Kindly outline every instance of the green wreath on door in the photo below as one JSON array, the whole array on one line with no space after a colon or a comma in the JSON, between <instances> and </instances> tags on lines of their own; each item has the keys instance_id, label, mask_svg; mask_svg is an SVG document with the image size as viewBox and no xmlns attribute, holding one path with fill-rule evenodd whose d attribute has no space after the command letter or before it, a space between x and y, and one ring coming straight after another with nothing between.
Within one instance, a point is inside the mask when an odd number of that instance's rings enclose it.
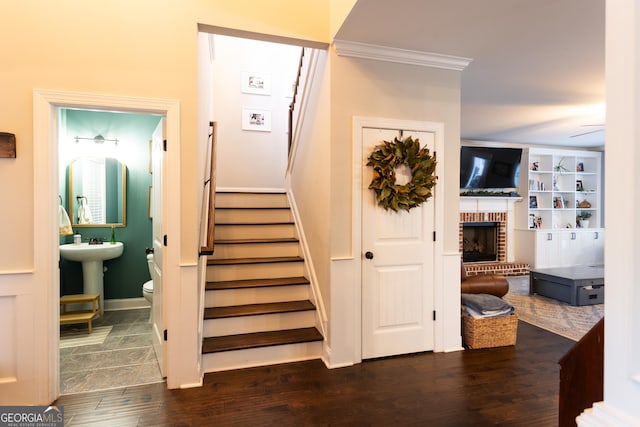
<instances>
[{"instance_id":1,"label":"green wreath on door","mask_svg":"<svg viewBox=\"0 0 640 427\"><path fill-rule=\"evenodd\" d=\"M433 196L433 191L437 178L435 174L436 164L435 157L430 155L428 147L420 148L419 139L409 136L404 141L396 137L393 142L385 141L381 144L376 146L368 159L367 166L373 166L373 178L368 188L375 191L377 204L387 210L392 210L396 212L400 210L409 210L420 205ZM396 168L404 164L411 170L411 181L404 185L397 185L396 180Z\"/></svg>"}]
</instances>

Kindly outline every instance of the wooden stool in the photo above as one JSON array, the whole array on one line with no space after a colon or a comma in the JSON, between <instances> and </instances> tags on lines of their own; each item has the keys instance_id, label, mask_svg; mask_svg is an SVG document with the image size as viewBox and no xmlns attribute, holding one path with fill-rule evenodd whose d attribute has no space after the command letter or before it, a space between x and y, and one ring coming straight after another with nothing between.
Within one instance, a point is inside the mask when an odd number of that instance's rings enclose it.
<instances>
[{"instance_id":1,"label":"wooden stool","mask_svg":"<svg viewBox=\"0 0 640 427\"><path fill-rule=\"evenodd\" d=\"M60 304L62 308L62 312L60 315L60 325L68 324L87 323L88 327L88 333L92 334L92 320L99 315L102 320L102 313L99 294L73 294L60 297ZM79 304L81 303L91 303L93 307L89 310L83 310L67 311L67 304Z\"/></svg>"}]
</instances>

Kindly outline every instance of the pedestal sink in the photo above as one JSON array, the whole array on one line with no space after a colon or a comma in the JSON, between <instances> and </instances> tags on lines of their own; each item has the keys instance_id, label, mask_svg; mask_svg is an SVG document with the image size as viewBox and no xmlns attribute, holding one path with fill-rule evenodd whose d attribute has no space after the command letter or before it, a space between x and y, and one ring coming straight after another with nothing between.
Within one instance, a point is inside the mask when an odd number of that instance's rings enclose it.
<instances>
[{"instance_id":1,"label":"pedestal sink","mask_svg":"<svg viewBox=\"0 0 640 427\"><path fill-rule=\"evenodd\" d=\"M122 242L114 243L92 244L86 243L75 244L73 243L60 245L60 256L66 260L80 262L82 263L83 277L83 293L91 293L100 295L101 308L104 309L104 293L103 289L104 285L103 276L103 261L116 258L122 255L124 247Z\"/></svg>"}]
</instances>

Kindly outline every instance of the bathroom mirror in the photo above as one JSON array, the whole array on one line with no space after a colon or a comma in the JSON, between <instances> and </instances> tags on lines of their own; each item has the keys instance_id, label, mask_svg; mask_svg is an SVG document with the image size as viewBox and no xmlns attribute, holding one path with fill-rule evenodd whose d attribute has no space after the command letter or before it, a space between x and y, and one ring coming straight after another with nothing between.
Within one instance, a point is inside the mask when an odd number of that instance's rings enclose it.
<instances>
[{"instance_id":1,"label":"bathroom mirror","mask_svg":"<svg viewBox=\"0 0 640 427\"><path fill-rule=\"evenodd\" d=\"M126 222L126 164L114 158L110 158L83 156L71 161L69 166L68 181L68 211L71 217L72 227L124 226Z\"/></svg>"}]
</instances>

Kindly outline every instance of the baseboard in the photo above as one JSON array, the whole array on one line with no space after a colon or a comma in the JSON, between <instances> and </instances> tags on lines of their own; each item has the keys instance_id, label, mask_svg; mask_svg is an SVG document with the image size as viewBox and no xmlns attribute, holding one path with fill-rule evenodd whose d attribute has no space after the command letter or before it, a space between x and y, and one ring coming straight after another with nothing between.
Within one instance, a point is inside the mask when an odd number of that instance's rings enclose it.
<instances>
[{"instance_id":1,"label":"baseboard","mask_svg":"<svg viewBox=\"0 0 640 427\"><path fill-rule=\"evenodd\" d=\"M114 299L104 300L104 310L107 311L128 310L132 309L149 308L150 306L146 299L143 297L136 298Z\"/></svg>"},{"instance_id":2,"label":"baseboard","mask_svg":"<svg viewBox=\"0 0 640 427\"><path fill-rule=\"evenodd\" d=\"M203 383L203 380L200 381L195 383L191 383L181 384L179 388L181 389L194 388L198 387L202 387Z\"/></svg>"}]
</instances>

